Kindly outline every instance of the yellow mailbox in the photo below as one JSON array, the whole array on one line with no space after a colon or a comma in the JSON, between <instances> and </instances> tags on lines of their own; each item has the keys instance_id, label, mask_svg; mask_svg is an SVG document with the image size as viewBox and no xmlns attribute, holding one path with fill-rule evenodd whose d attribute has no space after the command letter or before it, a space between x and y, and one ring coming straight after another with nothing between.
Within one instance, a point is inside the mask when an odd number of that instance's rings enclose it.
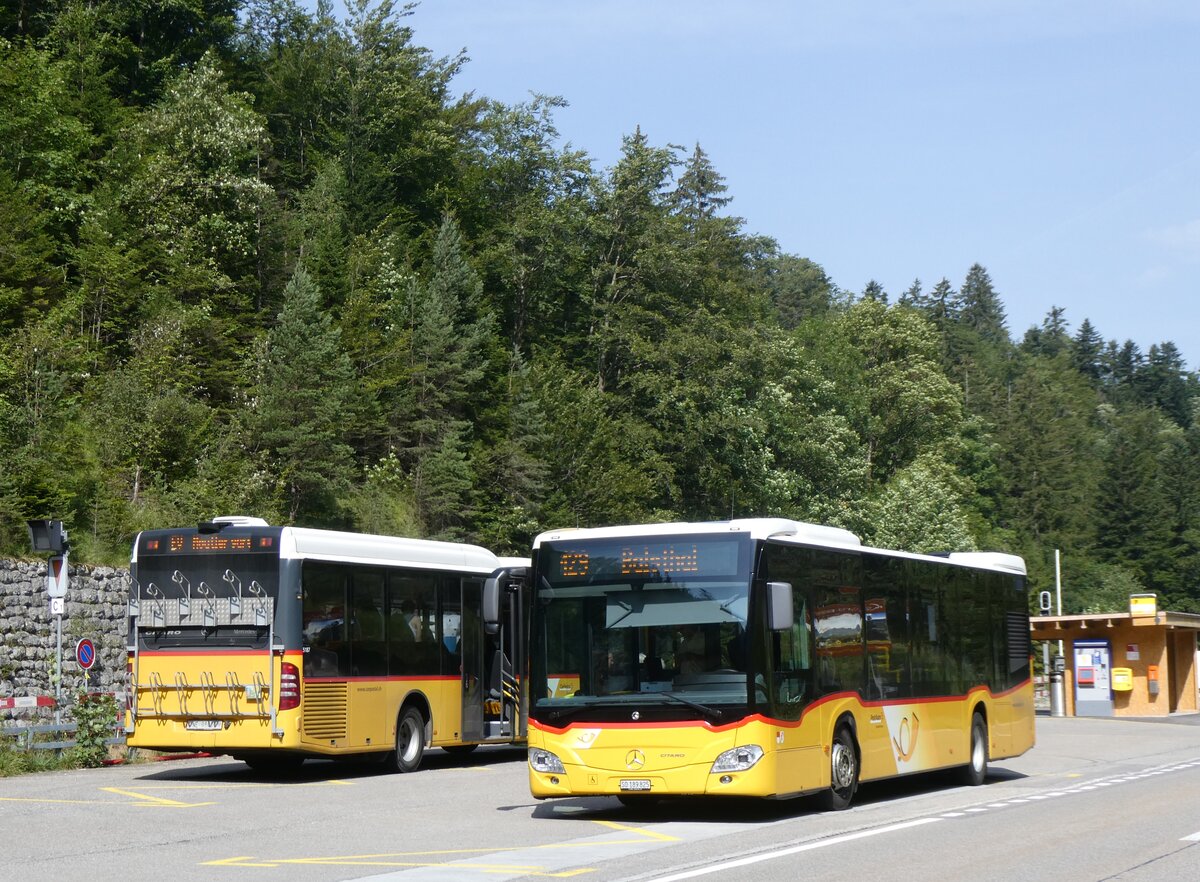
<instances>
[{"instance_id":1,"label":"yellow mailbox","mask_svg":"<svg viewBox=\"0 0 1200 882\"><path fill-rule=\"evenodd\" d=\"M1133 687L1133 674L1132 669L1124 667L1114 667L1111 672L1111 686L1114 691L1120 691L1124 692L1131 691Z\"/></svg>"}]
</instances>

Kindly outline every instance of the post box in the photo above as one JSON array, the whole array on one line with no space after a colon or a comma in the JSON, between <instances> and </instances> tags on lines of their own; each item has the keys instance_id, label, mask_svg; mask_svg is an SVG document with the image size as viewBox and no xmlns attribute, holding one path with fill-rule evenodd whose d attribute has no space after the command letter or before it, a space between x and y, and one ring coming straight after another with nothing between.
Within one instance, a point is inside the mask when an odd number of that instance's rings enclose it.
<instances>
[{"instance_id":1,"label":"post box","mask_svg":"<svg viewBox=\"0 0 1200 882\"><path fill-rule=\"evenodd\" d=\"M1111 673L1111 685L1113 690L1117 692L1127 692L1132 690L1133 686L1133 674L1132 669L1125 667L1114 667Z\"/></svg>"}]
</instances>

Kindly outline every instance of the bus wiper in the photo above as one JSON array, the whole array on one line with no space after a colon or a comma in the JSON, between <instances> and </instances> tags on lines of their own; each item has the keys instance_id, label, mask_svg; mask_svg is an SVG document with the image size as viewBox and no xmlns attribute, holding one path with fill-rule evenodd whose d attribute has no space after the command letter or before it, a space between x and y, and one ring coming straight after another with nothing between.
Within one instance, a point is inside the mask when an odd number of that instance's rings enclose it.
<instances>
[{"instance_id":1,"label":"bus wiper","mask_svg":"<svg viewBox=\"0 0 1200 882\"><path fill-rule=\"evenodd\" d=\"M707 717L711 717L715 720L719 720L724 717L725 713L723 710L700 703L684 697L677 692L669 691L655 693L655 694L669 698L700 712Z\"/></svg>"}]
</instances>

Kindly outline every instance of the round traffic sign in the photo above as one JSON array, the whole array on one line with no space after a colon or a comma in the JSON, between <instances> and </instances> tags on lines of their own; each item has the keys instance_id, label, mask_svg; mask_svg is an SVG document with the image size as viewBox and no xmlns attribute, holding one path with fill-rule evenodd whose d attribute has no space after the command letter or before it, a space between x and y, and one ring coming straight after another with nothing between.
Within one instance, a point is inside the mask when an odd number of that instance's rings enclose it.
<instances>
[{"instance_id":1,"label":"round traffic sign","mask_svg":"<svg viewBox=\"0 0 1200 882\"><path fill-rule=\"evenodd\" d=\"M83 638L78 641L75 652L77 661L81 668L86 671L92 668L96 661L96 650L93 641L88 638Z\"/></svg>"}]
</instances>

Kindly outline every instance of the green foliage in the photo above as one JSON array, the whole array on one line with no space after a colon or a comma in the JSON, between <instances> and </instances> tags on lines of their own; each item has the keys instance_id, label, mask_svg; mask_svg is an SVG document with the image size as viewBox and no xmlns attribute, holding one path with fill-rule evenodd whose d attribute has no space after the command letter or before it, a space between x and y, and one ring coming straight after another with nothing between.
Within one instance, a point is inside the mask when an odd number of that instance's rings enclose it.
<instances>
[{"instance_id":1,"label":"green foliage","mask_svg":"<svg viewBox=\"0 0 1200 882\"><path fill-rule=\"evenodd\" d=\"M1167 608L1200 611L1200 385L1174 344L1107 340L1086 318L1074 333L1059 307L1014 343L997 286L982 263L890 297L875 281L858 296L841 289L814 258L784 253L770 237L746 235L729 186L703 147L656 146L640 128L623 138L620 159L607 170L561 140L554 119L566 100L544 94L511 106L479 96L451 97L465 56L434 58L409 27L410 6L354 0L341 21L327 0L196 0L134 4L69 0L0 16L0 507L0 546L23 554L27 517L63 517L72 533L74 560L120 561L137 529L242 512L285 522L470 540L520 554L542 528L635 521L775 515L843 525L875 543L917 550L1003 548L1026 556L1033 590L1051 583L1054 548L1064 551L1070 608L1119 607L1131 587L1158 592Z\"/></svg>"},{"instance_id":2,"label":"green foliage","mask_svg":"<svg viewBox=\"0 0 1200 882\"><path fill-rule=\"evenodd\" d=\"M57 755L57 751L47 750L27 750L22 747L7 733L0 737L0 778L74 767L74 759Z\"/></svg>"},{"instance_id":3,"label":"green foliage","mask_svg":"<svg viewBox=\"0 0 1200 882\"><path fill-rule=\"evenodd\" d=\"M268 332L255 363L256 388L253 401L247 413L247 432L266 472L270 476L287 523L321 521L337 510L332 503L349 487L354 453L345 440L347 428L341 418L354 393L352 366L340 343L340 332L320 307L320 290L303 268L297 268L284 293L284 304L275 327Z\"/></svg>"},{"instance_id":4,"label":"green foliage","mask_svg":"<svg viewBox=\"0 0 1200 882\"><path fill-rule=\"evenodd\" d=\"M77 725L75 736L76 746L71 750L71 762L80 767L89 768L100 767L108 756L107 739L113 737L118 717L118 705L113 695L89 693L84 692L77 695L70 714Z\"/></svg>"}]
</instances>

